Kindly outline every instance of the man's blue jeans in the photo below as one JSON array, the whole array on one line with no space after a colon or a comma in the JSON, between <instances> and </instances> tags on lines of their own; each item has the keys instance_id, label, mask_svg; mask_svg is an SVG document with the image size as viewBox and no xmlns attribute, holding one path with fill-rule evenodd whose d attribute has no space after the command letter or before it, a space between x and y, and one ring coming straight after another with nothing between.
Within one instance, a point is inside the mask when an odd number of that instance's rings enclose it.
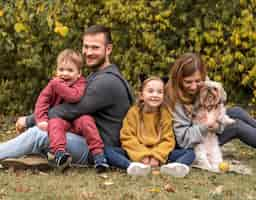
<instances>
[{"instance_id":1,"label":"man's blue jeans","mask_svg":"<svg viewBox=\"0 0 256 200\"><path fill-rule=\"evenodd\" d=\"M16 137L12 139L2 143L0 143L0 160L8 158L17 158L25 155L32 154L39 154L44 155L44 151L45 153L49 147L49 142L47 133L43 131L36 127L33 127L28 129L24 132ZM71 133L67 133L67 152L71 153L72 159L72 163L82 165L86 165L87 163L88 151L89 153L88 147L84 138L80 136Z\"/></svg>"}]
</instances>

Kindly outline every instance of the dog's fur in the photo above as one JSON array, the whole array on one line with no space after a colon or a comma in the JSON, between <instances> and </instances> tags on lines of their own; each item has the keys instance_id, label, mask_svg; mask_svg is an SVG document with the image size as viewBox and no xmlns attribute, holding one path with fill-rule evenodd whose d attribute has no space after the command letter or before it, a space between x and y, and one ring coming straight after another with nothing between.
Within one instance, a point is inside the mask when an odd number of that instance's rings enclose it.
<instances>
[{"instance_id":1,"label":"dog's fur","mask_svg":"<svg viewBox=\"0 0 256 200\"><path fill-rule=\"evenodd\" d=\"M196 103L195 113L193 117L193 122L200 124L204 124L208 119L213 120L217 123L217 127L221 127L223 128L227 125L234 123L234 120L230 118L226 115L226 112L224 104L226 100L226 94L221 84L213 81L207 80L201 88L199 93L199 97ZM201 143L195 146L195 152L196 156L195 165L198 167L203 168L210 171L219 172L219 165L223 160L221 150L218 141L217 134L216 130L208 130L207 135L202 139Z\"/></svg>"}]
</instances>

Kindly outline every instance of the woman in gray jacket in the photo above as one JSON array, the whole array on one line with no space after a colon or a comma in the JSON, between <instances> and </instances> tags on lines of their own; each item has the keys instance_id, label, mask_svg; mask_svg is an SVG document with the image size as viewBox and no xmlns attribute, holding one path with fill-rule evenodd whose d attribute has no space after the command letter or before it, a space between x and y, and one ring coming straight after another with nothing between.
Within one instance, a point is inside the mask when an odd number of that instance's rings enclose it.
<instances>
[{"instance_id":1,"label":"woman in gray jacket","mask_svg":"<svg viewBox=\"0 0 256 200\"><path fill-rule=\"evenodd\" d=\"M186 53L179 57L171 68L170 79L166 86L167 92L167 98L173 113L174 118L173 123L174 131L178 145L182 148L193 148L196 144L200 143L203 137L209 129L217 129L221 127L216 127L216 122L208 120L205 124L196 124L192 122L191 114L193 110L196 97L203 82L205 81L207 74L205 65L203 64L199 55L192 53ZM235 107L227 109L227 113L231 118L235 119L235 123L227 126L218 137L220 146L235 138L240 140L250 146L256 147L256 120L251 117L245 110L239 107Z\"/></svg>"}]
</instances>

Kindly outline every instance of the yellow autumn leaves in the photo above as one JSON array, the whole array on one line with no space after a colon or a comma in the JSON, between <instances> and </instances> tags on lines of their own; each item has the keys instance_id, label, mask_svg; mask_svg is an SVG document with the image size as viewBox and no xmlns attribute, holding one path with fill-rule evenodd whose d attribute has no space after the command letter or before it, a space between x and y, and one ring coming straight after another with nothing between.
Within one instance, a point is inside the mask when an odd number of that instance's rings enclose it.
<instances>
[{"instance_id":1,"label":"yellow autumn leaves","mask_svg":"<svg viewBox=\"0 0 256 200\"><path fill-rule=\"evenodd\" d=\"M54 32L57 33L63 37L66 37L69 31L68 27L63 25L63 24L57 21L56 20L55 25Z\"/></svg>"},{"instance_id":2,"label":"yellow autumn leaves","mask_svg":"<svg viewBox=\"0 0 256 200\"><path fill-rule=\"evenodd\" d=\"M66 25L65 27L62 23L56 21L55 23L54 32L58 34L63 37L66 37L68 35L69 29ZM21 22L19 22L14 25L14 30L18 33L22 32L23 30L24 32L28 31L28 27L23 23ZM1 11L0 14L1 16Z\"/></svg>"},{"instance_id":3,"label":"yellow autumn leaves","mask_svg":"<svg viewBox=\"0 0 256 200\"><path fill-rule=\"evenodd\" d=\"M0 16L1 18L4 14L4 12L1 8L0 10Z\"/></svg>"},{"instance_id":4,"label":"yellow autumn leaves","mask_svg":"<svg viewBox=\"0 0 256 200\"><path fill-rule=\"evenodd\" d=\"M66 26L65 26L60 22L56 21L55 24L54 28L54 32L58 34L63 37L66 37L67 36L69 32L69 28ZM22 31L26 32L28 31L28 27L25 23L21 22L18 22L14 24L14 29L17 33L24 32ZM3 16L3 11L0 10L0 17Z\"/></svg>"},{"instance_id":5,"label":"yellow autumn leaves","mask_svg":"<svg viewBox=\"0 0 256 200\"><path fill-rule=\"evenodd\" d=\"M28 30L25 24L19 22L15 24L14 27L15 31L18 33L22 32L22 31L26 32Z\"/></svg>"}]
</instances>

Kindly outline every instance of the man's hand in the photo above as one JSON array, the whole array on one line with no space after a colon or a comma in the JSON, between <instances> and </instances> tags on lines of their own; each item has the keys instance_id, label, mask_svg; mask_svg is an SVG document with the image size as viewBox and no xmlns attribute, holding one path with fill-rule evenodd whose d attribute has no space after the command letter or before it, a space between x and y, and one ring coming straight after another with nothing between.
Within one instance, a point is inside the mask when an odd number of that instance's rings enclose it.
<instances>
[{"instance_id":1,"label":"man's hand","mask_svg":"<svg viewBox=\"0 0 256 200\"><path fill-rule=\"evenodd\" d=\"M46 132L48 131L48 122L44 121L37 123L37 127Z\"/></svg>"},{"instance_id":2,"label":"man's hand","mask_svg":"<svg viewBox=\"0 0 256 200\"><path fill-rule=\"evenodd\" d=\"M20 116L16 122L15 127L16 125L16 131L17 133L21 133L25 131L27 127L26 126L26 117L24 116L21 117Z\"/></svg>"}]
</instances>

